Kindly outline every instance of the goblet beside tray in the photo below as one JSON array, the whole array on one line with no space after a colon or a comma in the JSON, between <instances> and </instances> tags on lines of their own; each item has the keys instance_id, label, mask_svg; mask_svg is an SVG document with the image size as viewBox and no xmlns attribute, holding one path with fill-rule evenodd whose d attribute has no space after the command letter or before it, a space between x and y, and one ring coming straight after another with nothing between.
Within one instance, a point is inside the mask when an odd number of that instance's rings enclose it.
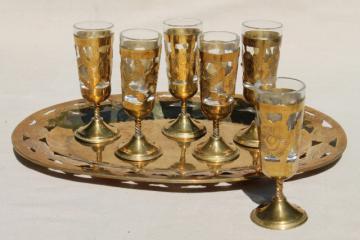
<instances>
[{"instance_id":1,"label":"goblet beside tray","mask_svg":"<svg viewBox=\"0 0 360 240\"><path fill-rule=\"evenodd\" d=\"M247 180L262 176L259 170L257 149L239 147L240 155L236 160L223 163L211 163L198 160L192 156L193 149L202 139L191 142L177 142L164 136L161 131L162 127L172 119L176 119L181 110L180 102L167 93L158 93L157 101L151 115L143 121L143 132L157 143L163 149L163 155L157 159L145 163L120 160L114 154L119 145L126 143L131 137L133 133L133 121L121 107L121 95L115 95L101 105L101 115L105 120L118 128L121 135L120 139L107 144L89 145L76 141L74 137L74 131L91 120L93 113L91 106L84 100L76 100L55 105L39 111L26 118L17 126L12 135L12 140L15 152L27 160L48 170L91 179L95 181L99 178L113 179L113 181L123 181L144 182L168 184L208 184L224 182L233 182ZM340 158L346 147L347 141L345 132L337 122L328 116L310 107L306 107L304 118L298 175L320 169L332 164ZM250 106L237 94L233 113L221 122L221 133L226 142L231 142L234 136L241 128L245 131L255 116L245 110ZM201 112L199 96L194 96L188 103L188 113L207 127L207 129L211 129L212 121L207 120ZM210 137L211 130L204 138ZM233 143L233 147L237 146Z\"/></svg>"}]
</instances>

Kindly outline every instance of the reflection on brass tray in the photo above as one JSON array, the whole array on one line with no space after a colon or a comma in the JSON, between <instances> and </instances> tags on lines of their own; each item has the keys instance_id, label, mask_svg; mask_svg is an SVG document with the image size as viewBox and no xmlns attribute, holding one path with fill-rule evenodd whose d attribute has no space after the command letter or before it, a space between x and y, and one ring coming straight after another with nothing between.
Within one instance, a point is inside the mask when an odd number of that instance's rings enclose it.
<instances>
[{"instance_id":1,"label":"reflection on brass tray","mask_svg":"<svg viewBox=\"0 0 360 240\"><path fill-rule=\"evenodd\" d=\"M78 177L85 177L94 182L99 178L116 179L120 181L146 182L168 184L206 184L224 182L233 182L247 180L259 175L257 171L258 167L254 158L254 153L245 148L240 148L240 158L222 165L212 165L195 159L191 153L200 140L196 140L187 146L186 153L186 164L182 173L174 164L178 163L183 150L176 141L171 140L161 133L162 127L172 118L176 118L180 107L173 104L177 101L167 93L159 93L153 110L149 117L142 121L142 128L145 135L151 137L163 149L163 155L159 158L145 164L120 160L113 154L120 145L125 144L133 134L133 122L121 106L121 95L116 95L111 97L110 101L105 101L102 106L102 115L104 120L117 127L122 134L121 138L108 144L104 147L99 149L79 143L74 137L74 131L85 122L89 122L93 114L91 107L82 100L77 100L63 103L49 107L33 114L21 122L13 132L12 139L15 151L28 161L45 168L49 171L54 171ZM302 132L302 142L300 152L299 169L297 174L304 173L330 165L339 159L346 146L346 136L340 125L330 117L310 107L306 107ZM243 123L242 115L238 114L222 120L222 137L230 143L235 132L246 127ZM211 130L212 122L204 119L199 106L199 96L194 96L192 100L193 109L188 113ZM237 108L242 104L243 100L240 96L236 96ZM206 139L212 134L208 133Z\"/></svg>"}]
</instances>

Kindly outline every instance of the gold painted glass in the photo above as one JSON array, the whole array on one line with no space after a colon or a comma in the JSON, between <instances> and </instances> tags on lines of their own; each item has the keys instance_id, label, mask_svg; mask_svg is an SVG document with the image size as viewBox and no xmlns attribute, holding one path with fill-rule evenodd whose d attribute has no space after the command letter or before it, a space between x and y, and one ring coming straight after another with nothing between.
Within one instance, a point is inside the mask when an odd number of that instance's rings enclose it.
<instances>
[{"instance_id":1,"label":"gold painted glass","mask_svg":"<svg viewBox=\"0 0 360 240\"><path fill-rule=\"evenodd\" d=\"M195 95L198 89L198 55L197 40L202 28L202 23L199 19L180 18L164 20L164 38L167 67L167 74L169 81L169 92L176 98L181 100L181 112L176 120L171 121L163 128L162 132L167 136L174 139L197 139L203 136L206 132L205 127L195 120L193 120L187 112L186 100Z\"/></svg>"},{"instance_id":2,"label":"gold painted glass","mask_svg":"<svg viewBox=\"0 0 360 240\"><path fill-rule=\"evenodd\" d=\"M141 130L141 121L152 112L155 102L156 88L160 61L161 47L161 34L153 30L147 29L129 29L121 32L120 37L121 74L122 98L122 104L127 113L135 118L135 133L130 141L116 151L116 156L122 159L134 161L144 161L156 159L162 154L160 148L147 141Z\"/></svg>"},{"instance_id":3,"label":"gold painted glass","mask_svg":"<svg viewBox=\"0 0 360 240\"><path fill-rule=\"evenodd\" d=\"M303 223L307 220L307 216L304 210L299 207L288 202L282 192L284 180L293 176L297 171L299 167L299 154L301 130L302 129L304 112L305 84L299 80L288 78L277 78L276 83L264 83L260 81L255 84L256 96L256 108L258 117L258 121L260 136L260 151L261 167L262 171L267 177L275 179L276 183L276 193L271 203L263 204L253 211L251 215L252 220L257 224L264 227L274 229L287 229L295 227Z\"/></svg>"},{"instance_id":4,"label":"gold painted glass","mask_svg":"<svg viewBox=\"0 0 360 240\"><path fill-rule=\"evenodd\" d=\"M74 24L74 33L75 47L77 59L78 72L82 96L88 101L95 106L95 113L90 123L76 130L75 135L76 139L86 143L100 143L115 140L119 135L117 129L105 123L100 115L100 104L110 96L111 90L112 51L113 33L111 30L113 26L111 23L101 22L82 22Z\"/></svg>"},{"instance_id":5,"label":"gold painted glass","mask_svg":"<svg viewBox=\"0 0 360 240\"><path fill-rule=\"evenodd\" d=\"M243 76L243 94L245 99L250 105L255 106L256 103L254 91L252 89L253 84L257 81L267 84L268 83L273 83L276 79L280 53L280 48L282 37L282 24L277 22L264 20L255 20L251 21L242 22L242 54ZM254 121L245 132L241 132L235 135L234 140L236 143L246 147L250 147L257 148L259 145L258 130Z\"/></svg>"},{"instance_id":6,"label":"gold painted glass","mask_svg":"<svg viewBox=\"0 0 360 240\"><path fill-rule=\"evenodd\" d=\"M203 112L209 119L213 121L213 135L206 141L198 145L193 152L194 157L201 160L212 162L222 162L236 159L239 155L238 149L232 147L225 143L219 132L219 121L225 118L232 112L234 103L235 85L237 75L239 52L239 35L229 32L214 32L206 32L201 35L199 39L200 47L200 66L201 108Z\"/></svg>"}]
</instances>

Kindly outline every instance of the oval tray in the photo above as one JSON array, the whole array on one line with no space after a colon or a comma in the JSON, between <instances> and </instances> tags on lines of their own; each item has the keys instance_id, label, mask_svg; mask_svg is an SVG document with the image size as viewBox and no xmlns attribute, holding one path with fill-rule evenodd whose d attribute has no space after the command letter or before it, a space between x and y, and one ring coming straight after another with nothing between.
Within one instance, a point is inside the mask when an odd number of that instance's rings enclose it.
<instances>
[{"instance_id":1,"label":"oval tray","mask_svg":"<svg viewBox=\"0 0 360 240\"><path fill-rule=\"evenodd\" d=\"M121 107L121 95L115 95L103 103L101 114L106 121L119 128L121 135L120 139L107 145L99 146L86 146L76 141L73 136L74 130L88 122L93 114L92 108L83 100L78 100L67 102L52 106L37 112L28 117L17 126L12 135L14 150L23 158L50 171L69 174L73 176L92 179L105 178L123 181L177 184L204 184L240 181L259 176L258 152L254 149L240 148L240 157L234 161L223 164L209 164L195 159L192 155L193 146L204 140L212 133L212 122L205 119L200 110L199 97L195 96L189 102L188 111L193 118L199 119L207 128L207 135L192 143L182 144L169 139L160 133L162 126L170 120L176 118L180 111L180 104L167 93L159 93L157 102L149 119L143 120L143 132L149 140L154 142L162 148L164 154L159 158L146 164L128 162L119 159L113 154L118 146L128 141L134 130L134 123ZM346 136L341 126L330 117L310 107L306 107L302 136L299 174L319 169L327 166L338 160L346 147ZM244 130L254 117L240 95L238 95L233 113L220 123L220 133L228 143L235 145L232 141L234 134L241 130ZM180 159L181 151L185 157Z\"/></svg>"}]
</instances>

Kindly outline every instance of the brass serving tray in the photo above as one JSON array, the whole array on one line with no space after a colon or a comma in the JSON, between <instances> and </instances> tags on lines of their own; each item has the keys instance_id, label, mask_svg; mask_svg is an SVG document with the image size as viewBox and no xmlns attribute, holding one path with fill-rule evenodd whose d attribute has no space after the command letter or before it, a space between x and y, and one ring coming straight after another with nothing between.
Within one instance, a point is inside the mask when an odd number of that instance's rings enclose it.
<instances>
[{"instance_id":1,"label":"brass serving tray","mask_svg":"<svg viewBox=\"0 0 360 240\"><path fill-rule=\"evenodd\" d=\"M180 110L180 104L167 93L159 93L157 102L151 115L148 119L143 121L143 133L163 149L163 156L147 164L136 163L120 160L113 153L119 145L128 141L134 130L134 122L121 107L121 95L113 96L103 104L101 114L106 121L119 128L121 135L120 139L105 146L90 146L82 145L74 139L74 130L83 125L91 119L93 111L84 100L77 100L63 103L46 108L31 115L21 122L14 131L12 137L14 150L24 159L42 167L48 171L53 171L76 177L89 178L89 181L96 181L100 178L113 179L113 181L128 182L144 182L168 184L209 184L223 182L232 182L245 180L259 176L258 154L255 150L240 148L240 157L234 161L220 165L216 164L209 164L196 160L192 155L193 148L199 142L204 140L212 133L212 122L205 119L201 112L198 96L193 97L189 103L188 111L193 118L199 119L207 128L207 135L192 143L182 144L169 139L161 133L162 126L170 120L176 118ZM337 161L345 149L347 141L345 132L337 122L328 116L310 107L306 107L302 138L299 174L306 173L326 167ZM233 144L232 137L241 129L245 129L254 117L254 114L248 111L248 107L239 94L233 113L228 118L221 122L220 132L226 141Z\"/></svg>"}]
</instances>

